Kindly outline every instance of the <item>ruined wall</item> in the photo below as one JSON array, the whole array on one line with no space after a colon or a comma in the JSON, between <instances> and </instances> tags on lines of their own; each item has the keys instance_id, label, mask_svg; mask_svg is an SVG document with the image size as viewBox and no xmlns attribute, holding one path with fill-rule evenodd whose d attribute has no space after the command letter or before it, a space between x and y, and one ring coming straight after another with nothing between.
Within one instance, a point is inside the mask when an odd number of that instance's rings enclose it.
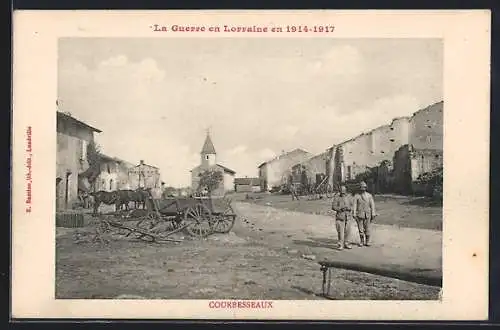
<instances>
[{"instance_id":1,"label":"ruined wall","mask_svg":"<svg viewBox=\"0 0 500 330\"><path fill-rule=\"evenodd\" d=\"M416 149L411 146L413 145L404 145L395 153L394 157L393 184L393 188L394 192L402 194L409 194L415 192L413 184L421 174L434 170L443 166L443 154L442 150L432 149Z\"/></svg>"},{"instance_id":2,"label":"ruined wall","mask_svg":"<svg viewBox=\"0 0 500 330\"><path fill-rule=\"evenodd\" d=\"M439 102L426 108L416 112L410 119L410 132L409 143L413 145L415 149L430 149L443 150L443 102Z\"/></svg>"},{"instance_id":3,"label":"ruined wall","mask_svg":"<svg viewBox=\"0 0 500 330\"><path fill-rule=\"evenodd\" d=\"M411 182L412 184L411 164L410 157L411 150L411 146L407 145L403 145L395 153L393 159L393 192L401 194L407 194L411 193L412 189Z\"/></svg>"},{"instance_id":4,"label":"ruined wall","mask_svg":"<svg viewBox=\"0 0 500 330\"><path fill-rule=\"evenodd\" d=\"M443 101L416 112L410 117L400 117L393 119L389 125L384 125L346 141L332 148L331 180L332 184L355 179L356 175L363 173L369 168L379 167L381 163L388 161L394 166L395 175L400 179L391 178L397 181L408 182L409 178L401 179L406 175L412 175L408 166L415 166L414 173L421 172L420 168L429 168L433 166L424 164L436 164L438 158L431 160L426 156L413 165L400 159L407 159L408 147L401 149L402 147L410 145L416 150L443 150ZM389 177L386 163L381 173L385 177ZM398 190L407 190L407 183L400 183ZM384 178L384 186L390 180Z\"/></svg>"}]
</instances>

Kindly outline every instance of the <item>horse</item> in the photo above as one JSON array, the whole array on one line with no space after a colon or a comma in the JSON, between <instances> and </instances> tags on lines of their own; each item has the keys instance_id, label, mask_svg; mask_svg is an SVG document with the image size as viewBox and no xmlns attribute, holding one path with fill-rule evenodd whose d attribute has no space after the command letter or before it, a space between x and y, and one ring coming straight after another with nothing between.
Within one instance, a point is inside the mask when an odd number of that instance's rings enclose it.
<instances>
[{"instance_id":1,"label":"horse","mask_svg":"<svg viewBox=\"0 0 500 330\"><path fill-rule=\"evenodd\" d=\"M94 199L93 211L93 215L96 216L97 215L99 206L103 203L104 204L110 205L114 204L115 206L115 211L119 210L120 204L120 200L117 192L116 191L110 192L100 190L102 191L92 192L90 194Z\"/></svg>"},{"instance_id":2,"label":"horse","mask_svg":"<svg viewBox=\"0 0 500 330\"><path fill-rule=\"evenodd\" d=\"M127 190L117 190L117 192L120 204L120 208L128 211L129 209L129 204L132 200L133 202L134 195L134 191L129 189Z\"/></svg>"},{"instance_id":3,"label":"horse","mask_svg":"<svg viewBox=\"0 0 500 330\"><path fill-rule=\"evenodd\" d=\"M147 200L150 199L150 188L139 188L134 191L131 192L131 201L134 201L135 205L135 208L138 209L140 205L142 205L142 209L145 209Z\"/></svg>"}]
</instances>

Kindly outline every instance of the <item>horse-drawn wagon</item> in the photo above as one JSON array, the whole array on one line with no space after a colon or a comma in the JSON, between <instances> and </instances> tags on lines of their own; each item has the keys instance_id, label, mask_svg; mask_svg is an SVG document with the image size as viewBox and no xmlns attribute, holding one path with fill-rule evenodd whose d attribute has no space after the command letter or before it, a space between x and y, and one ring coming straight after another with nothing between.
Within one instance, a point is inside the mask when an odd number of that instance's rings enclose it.
<instances>
[{"instance_id":1,"label":"horse-drawn wagon","mask_svg":"<svg viewBox=\"0 0 500 330\"><path fill-rule=\"evenodd\" d=\"M126 222L123 218L119 221L115 220L102 220L101 225L101 231L109 231L113 228L117 229L122 234L126 236L135 235L135 237L146 240L159 242L164 241L176 241L168 237L176 233L183 231L192 237L197 238L204 238L214 233L228 233L233 227L236 220L236 215L231 205L231 200L225 197L187 197L165 198L155 198L149 190L149 197L146 203L146 214L138 219L130 218ZM134 220L136 224L128 224Z\"/></svg>"}]
</instances>

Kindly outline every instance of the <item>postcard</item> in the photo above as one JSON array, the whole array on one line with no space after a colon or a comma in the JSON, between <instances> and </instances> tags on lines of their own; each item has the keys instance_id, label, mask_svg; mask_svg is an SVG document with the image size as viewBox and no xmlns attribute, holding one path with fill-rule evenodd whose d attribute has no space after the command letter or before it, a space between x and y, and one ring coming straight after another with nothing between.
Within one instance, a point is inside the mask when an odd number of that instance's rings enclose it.
<instances>
[{"instance_id":1,"label":"postcard","mask_svg":"<svg viewBox=\"0 0 500 330\"><path fill-rule=\"evenodd\" d=\"M490 11L483 10L455 11L345 11L15 11L13 39L12 318L300 320L485 320L488 312L489 196Z\"/></svg>"}]
</instances>

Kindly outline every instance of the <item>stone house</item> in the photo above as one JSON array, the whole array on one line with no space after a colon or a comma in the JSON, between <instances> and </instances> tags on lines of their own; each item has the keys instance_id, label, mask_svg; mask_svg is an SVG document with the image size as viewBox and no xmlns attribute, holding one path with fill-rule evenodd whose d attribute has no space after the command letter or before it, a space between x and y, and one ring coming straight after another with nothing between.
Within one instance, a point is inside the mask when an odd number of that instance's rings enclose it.
<instances>
[{"instance_id":1,"label":"stone house","mask_svg":"<svg viewBox=\"0 0 500 330\"><path fill-rule=\"evenodd\" d=\"M330 164L330 154L328 150L324 152L292 166L292 173L294 182L298 182L298 176L302 175L302 172L305 171L310 183L318 185L322 182L327 175Z\"/></svg>"},{"instance_id":2,"label":"stone house","mask_svg":"<svg viewBox=\"0 0 500 330\"><path fill-rule=\"evenodd\" d=\"M110 191L131 189L130 170L134 167L132 164L117 158L108 156L101 154L101 159L100 174L96 180L95 187L96 191L102 190L105 191Z\"/></svg>"},{"instance_id":3,"label":"stone house","mask_svg":"<svg viewBox=\"0 0 500 330\"><path fill-rule=\"evenodd\" d=\"M263 163L258 166L259 172L259 178L262 191L269 191L274 187L278 187L287 182L292 172L292 168L293 166L306 160L313 156L312 154L304 150L298 148L291 151L282 153L282 154L270 160Z\"/></svg>"},{"instance_id":4,"label":"stone house","mask_svg":"<svg viewBox=\"0 0 500 330\"><path fill-rule=\"evenodd\" d=\"M142 188L161 189L161 177L159 168L155 166L147 164L141 159L138 165L134 166L128 170L129 183L128 188L134 190L140 187Z\"/></svg>"},{"instance_id":5,"label":"stone house","mask_svg":"<svg viewBox=\"0 0 500 330\"><path fill-rule=\"evenodd\" d=\"M87 148L88 144L94 141L94 133L100 133L100 130L85 123L68 114L57 111L57 143L56 166L56 210L70 209L78 200L78 193L79 187L83 190L89 190L89 183L79 175L89 168L87 157Z\"/></svg>"},{"instance_id":6,"label":"stone house","mask_svg":"<svg viewBox=\"0 0 500 330\"><path fill-rule=\"evenodd\" d=\"M234 188L235 192L260 192L260 182L259 178L255 177L256 178L250 178L246 177L244 178L235 178L234 181Z\"/></svg>"}]
</instances>

